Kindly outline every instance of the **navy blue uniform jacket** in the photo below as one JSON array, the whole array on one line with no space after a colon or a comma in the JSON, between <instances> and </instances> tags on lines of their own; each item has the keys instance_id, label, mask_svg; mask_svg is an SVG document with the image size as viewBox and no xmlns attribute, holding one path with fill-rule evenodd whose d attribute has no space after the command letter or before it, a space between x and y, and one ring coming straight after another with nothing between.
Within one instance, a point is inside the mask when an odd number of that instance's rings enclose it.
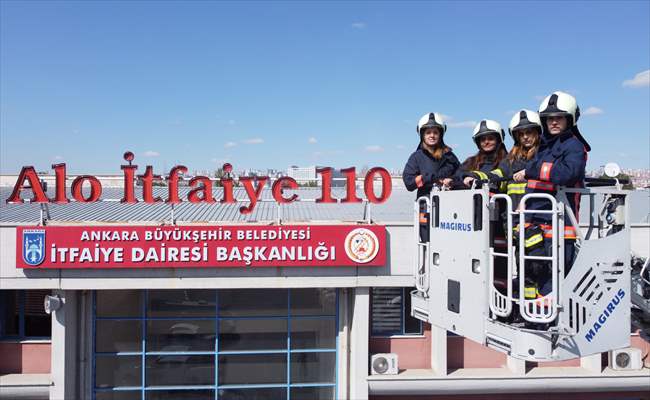
<instances>
[{"instance_id":1,"label":"navy blue uniform jacket","mask_svg":"<svg viewBox=\"0 0 650 400\"><path fill-rule=\"evenodd\" d=\"M492 152L494 153L488 154L484 162L479 165L477 170L470 169L470 161L472 157L468 157L461 165L454 177L456 189L469 189L462 184L465 177L473 177L476 179L486 179L490 177L490 173L494 171L497 166L495 163L497 152ZM497 185L490 184L490 192L498 192Z\"/></svg>"},{"instance_id":2,"label":"navy blue uniform jacket","mask_svg":"<svg viewBox=\"0 0 650 400\"><path fill-rule=\"evenodd\" d=\"M527 160L523 158L512 160L508 158L504 158L499 164L498 168L495 169L486 173L490 179L499 178L504 178L509 179L506 181L494 186L498 186L499 192L504 193L511 197L513 208L516 210L521 199L525 193L526 182L520 182L514 181L513 176L515 173L525 169L526 168Z\"/></svg>"},{"instance_id":3,"label":"navy blue uniform jacket","mask_svg":"<svg viewBox=\"0 0 650 400\"><path fill-rule=\"evenodd\" d=\"M403 180L406 187L409 191L413 191L417 189L417 197L423 196L429 194L434 184L441 179L452 177L460 165L460 162L451 150L443 154L440 160L436 160L431 154L419 145L415 152L411 154L404 168L403 175Z\"/></svg>"},{"instance_id":4,"label":"navy blue uniform jacket","mask_svg":"<svg viewBox=\"0 0 650 400\"><path fill-rule=\"evenodd\" d=\"M478 170L470 170L470 159L473 157L468 157L462 164L456 174L455 178L460 184L465 177L473 177L476 179L485 179L485 176L481 176L479 172L486 174L494 170L496 166L495 163L496 153L491 153L486 157L485 161L478 166Z\"/></svg>"},{"instance_id":5,"label":"navy blue uniform jacket","mask_svg":"<svg viewBox=\"0 0 650 400\"><path fill-rule=\"evenodd\" d=\"M528 180L525 193L548 193L555 196L557 186L576 188L584 187L585 170L587 158L587 148L574 134L573 127L557 135L550 135L547 131L543 134L539 149L535 157L526 164L526 176ZM567 194L569 205L577 219L578 215L580 196ZM548 202L541 199L532 199L527 202L527 209L543 209L548 207ZM551 219L550 214L533 214L533 220L546 223Z\"/></svg>"}]
</instances>

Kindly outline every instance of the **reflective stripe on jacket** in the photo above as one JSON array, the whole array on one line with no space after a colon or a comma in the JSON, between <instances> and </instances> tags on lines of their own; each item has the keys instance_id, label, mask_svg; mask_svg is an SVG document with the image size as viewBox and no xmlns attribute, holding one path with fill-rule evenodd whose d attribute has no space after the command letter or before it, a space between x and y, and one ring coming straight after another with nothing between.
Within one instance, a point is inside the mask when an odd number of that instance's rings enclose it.
<instances>
[{"instance_id":1,"label":"reflective stripe on jacket","mask_svg":"<svg viewBox=\"0 0 650 400\"><path fill-rule=\"evenodd\" d=\"M577 239L577 235L576 230L573 226L569 225L564 227L564 235L565 239ZM540 228L543 230L544 234L544 238L552 238L553 233L551 225L543 224L539 224Z\"/></svg>"},{"instance_id":2,"label":"reflective stripe on jacket","mask_svg":"<svg viewBox=\"0 0 650 400\"><path fill-rule=\"evenodd\" d=\"M507 193L509 196L516 195L521 195L525 194L526 190L527 183L525 182L514 182L512 183L508 183L507 186Z\"/></svg>"},{"instance_id":3,"label":"reflective stripe on jacket","mask_svg":"<svg viewBox=\"0 0 650 400\"><path fill-rule=\"evenodd\" d=\"M587 150L584 145L574 134L573 127L564 132L557 135L550 135L547 131L542 135L541 144L535 156L526 166L526 176L528 183L525 193L548 193L555 196L557 186L576 188L584 187L585 170L587 158ZM530 210L543 209L548 209L548 201L541 199L529 199L526 208ZM578 219L580 195L568 195L569 206ZM534 214L527 218L540 223L548 223L551 219L550 214Z\"/></svg>"},{"instance_id":4,"label":"reflective stripe on jacket","mask_svg":"<svg viewBox=\"0 0 650 400\"><path fill-rule=\"evenodd\" d=\"M494 154L490 154L482 164L478 166L478 170L470 169L469 162L471 157L465 160L456 173L455 180L461 184L466 177L472 177L476 179L486 180L490 177L491 173L495 168L495 161L496 151ZM497 187L491 187L491 191L497 191Z\"/></svg>"},{"instance_id":5,"label":"reflective stripe on jacket","mask_svg":"<svg viewBox=\"0 0 650 400\"><path fill-rule=\"evenodd\" d=\"M505 193L511 197L513 208L517 209L520 201L524 194L525 194L526 182L517 182L512 179L514 174L519 171L524 170L526 166L526 160L521 159L511 160L508 157L499 164L498 168L492 170L488 174L492 178L496 177L509 179L499 184L499 192Z\"/></svg>"},{"instance_id":6,"label":"reflective stripe on jacket","mask_svg":"<svg viewBox=\"0 0 650 400\"><path fill-rule=\"evenodd\" d=\"M410 156L404 168L402 179L408 191L413 191L417 189L417 197L423 196L429 194L434 184L441 179L453 177L459 166L460 162L451 150L443 154L440 160L436 160L429 152L424 149L420 145Z\"/></svg>"}]
</instances>

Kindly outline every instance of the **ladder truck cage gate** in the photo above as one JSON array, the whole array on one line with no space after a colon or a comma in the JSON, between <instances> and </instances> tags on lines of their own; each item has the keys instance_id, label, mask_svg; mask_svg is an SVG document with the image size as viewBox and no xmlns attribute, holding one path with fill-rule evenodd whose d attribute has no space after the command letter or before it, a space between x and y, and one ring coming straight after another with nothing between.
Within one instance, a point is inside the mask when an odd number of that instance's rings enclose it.
<instances>
[{"instance_id":1,"label":"ladder truck cage gate","mask_svg":"<svg viewBox=\"0 0 650 400\"><path fill-rule=\"evenodd\" d=\"M535 193L525 195L519 204L513 204L508 196L499 194L491 196L486 184L478 188L454 191L434 189L429 196L418 198L415 203L414 235L417 253L414 269L416 288L412 293L411 314L415 317L517 358L530 361L558 361L591 355L629 346L630 333L630 231L627 192L617 187L596 187L580 189L560 188L556 196ZM546 214L551 216L551 249L542 256L528 255L524 250L525 217L532 214ZM547 295L533 299L526 299L524 288L526 270L532 261L541 262L552 269L550 275L552 290ZM584 232L580 230L576 217L568 206L568 196L580 197L582 206L589 206L589 221L583 221ZM429 242L420 238L419 217L422 212L428 212ZM494 238L498 225L505 228L505 247L494 248ZM564 260L565 246L576 246L572 268L566 268ZM545 210L526 209L532 198L545 199L548 206ZM576 240L565 240L565 220L577 230Z\"/></svg>"}]
</instances>

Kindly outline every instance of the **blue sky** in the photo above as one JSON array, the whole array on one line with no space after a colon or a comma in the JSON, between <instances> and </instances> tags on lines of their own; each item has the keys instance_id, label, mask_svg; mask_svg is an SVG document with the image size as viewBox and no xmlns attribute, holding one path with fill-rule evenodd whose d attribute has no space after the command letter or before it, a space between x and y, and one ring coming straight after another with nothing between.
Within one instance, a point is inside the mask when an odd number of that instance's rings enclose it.
<instances>
[{"instance_id":1,"label":"blue sky","mask_svg":"<svg viewBox=\"0 0 650 400\"><path fill-rule=\"evenodd\" d=\"M579 126L592 145L589 169L613 160L628 168L650 168L650 2L355 2L73 2L1 1L0 10L0 173L17 173L24 164L47 171L52 163L66 162L70 173L118 173L124 150L134 151L137 165L153 164L158 174L180 162L192 170L214 169L226 160L237 168L285 168L290 165L369 166L400 168L417 144L416 121L425 112L436 111L451 117L445 140L462 160L476 150L471 139L471 122L490 117L506 125L517 108L538 108L541 98L555 90L565 90L576 96L583 112Z\"/></svg>"}]
</instances>

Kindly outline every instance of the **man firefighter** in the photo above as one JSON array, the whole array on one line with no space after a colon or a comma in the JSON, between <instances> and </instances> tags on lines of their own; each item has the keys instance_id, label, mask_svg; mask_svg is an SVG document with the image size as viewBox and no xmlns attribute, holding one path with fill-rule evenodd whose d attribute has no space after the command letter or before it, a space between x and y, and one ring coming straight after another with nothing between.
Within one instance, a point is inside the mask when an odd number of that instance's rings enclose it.
<instances>
[{"instance_id":1,"label":"man firefighter","mask_svg":"<svg viewBox=\"0 0 650 400\"><path fill-rule=\"evenodd\" d=\"M526 163L526 169L514 174L513 180L526 183L526 193L546 193L555 196L557 192L557 187L578 188L584 187L585 167L590 146L582 136L577 126L580 110L574 97L566 93L557 91L545 98L539 108L543 131L538 151L532 159ZM527 252L532 255L550 255L552 239L551 215L542 213L528 214L525 239ZM551 267L549 262L535 260L531 262L531 280L536 283L532 286L527 286L525 290L525 298L544 297L552 291ZM574 261L576 233L577 226L573 226L569 219L565 217L564 243L565 253L564 272L568 273ZM550 204L547 199L533 198L526 202L527 210L548 210ZM580 194L569 194L567 205L578 219Z\"/></svg>"}]
</instances>

